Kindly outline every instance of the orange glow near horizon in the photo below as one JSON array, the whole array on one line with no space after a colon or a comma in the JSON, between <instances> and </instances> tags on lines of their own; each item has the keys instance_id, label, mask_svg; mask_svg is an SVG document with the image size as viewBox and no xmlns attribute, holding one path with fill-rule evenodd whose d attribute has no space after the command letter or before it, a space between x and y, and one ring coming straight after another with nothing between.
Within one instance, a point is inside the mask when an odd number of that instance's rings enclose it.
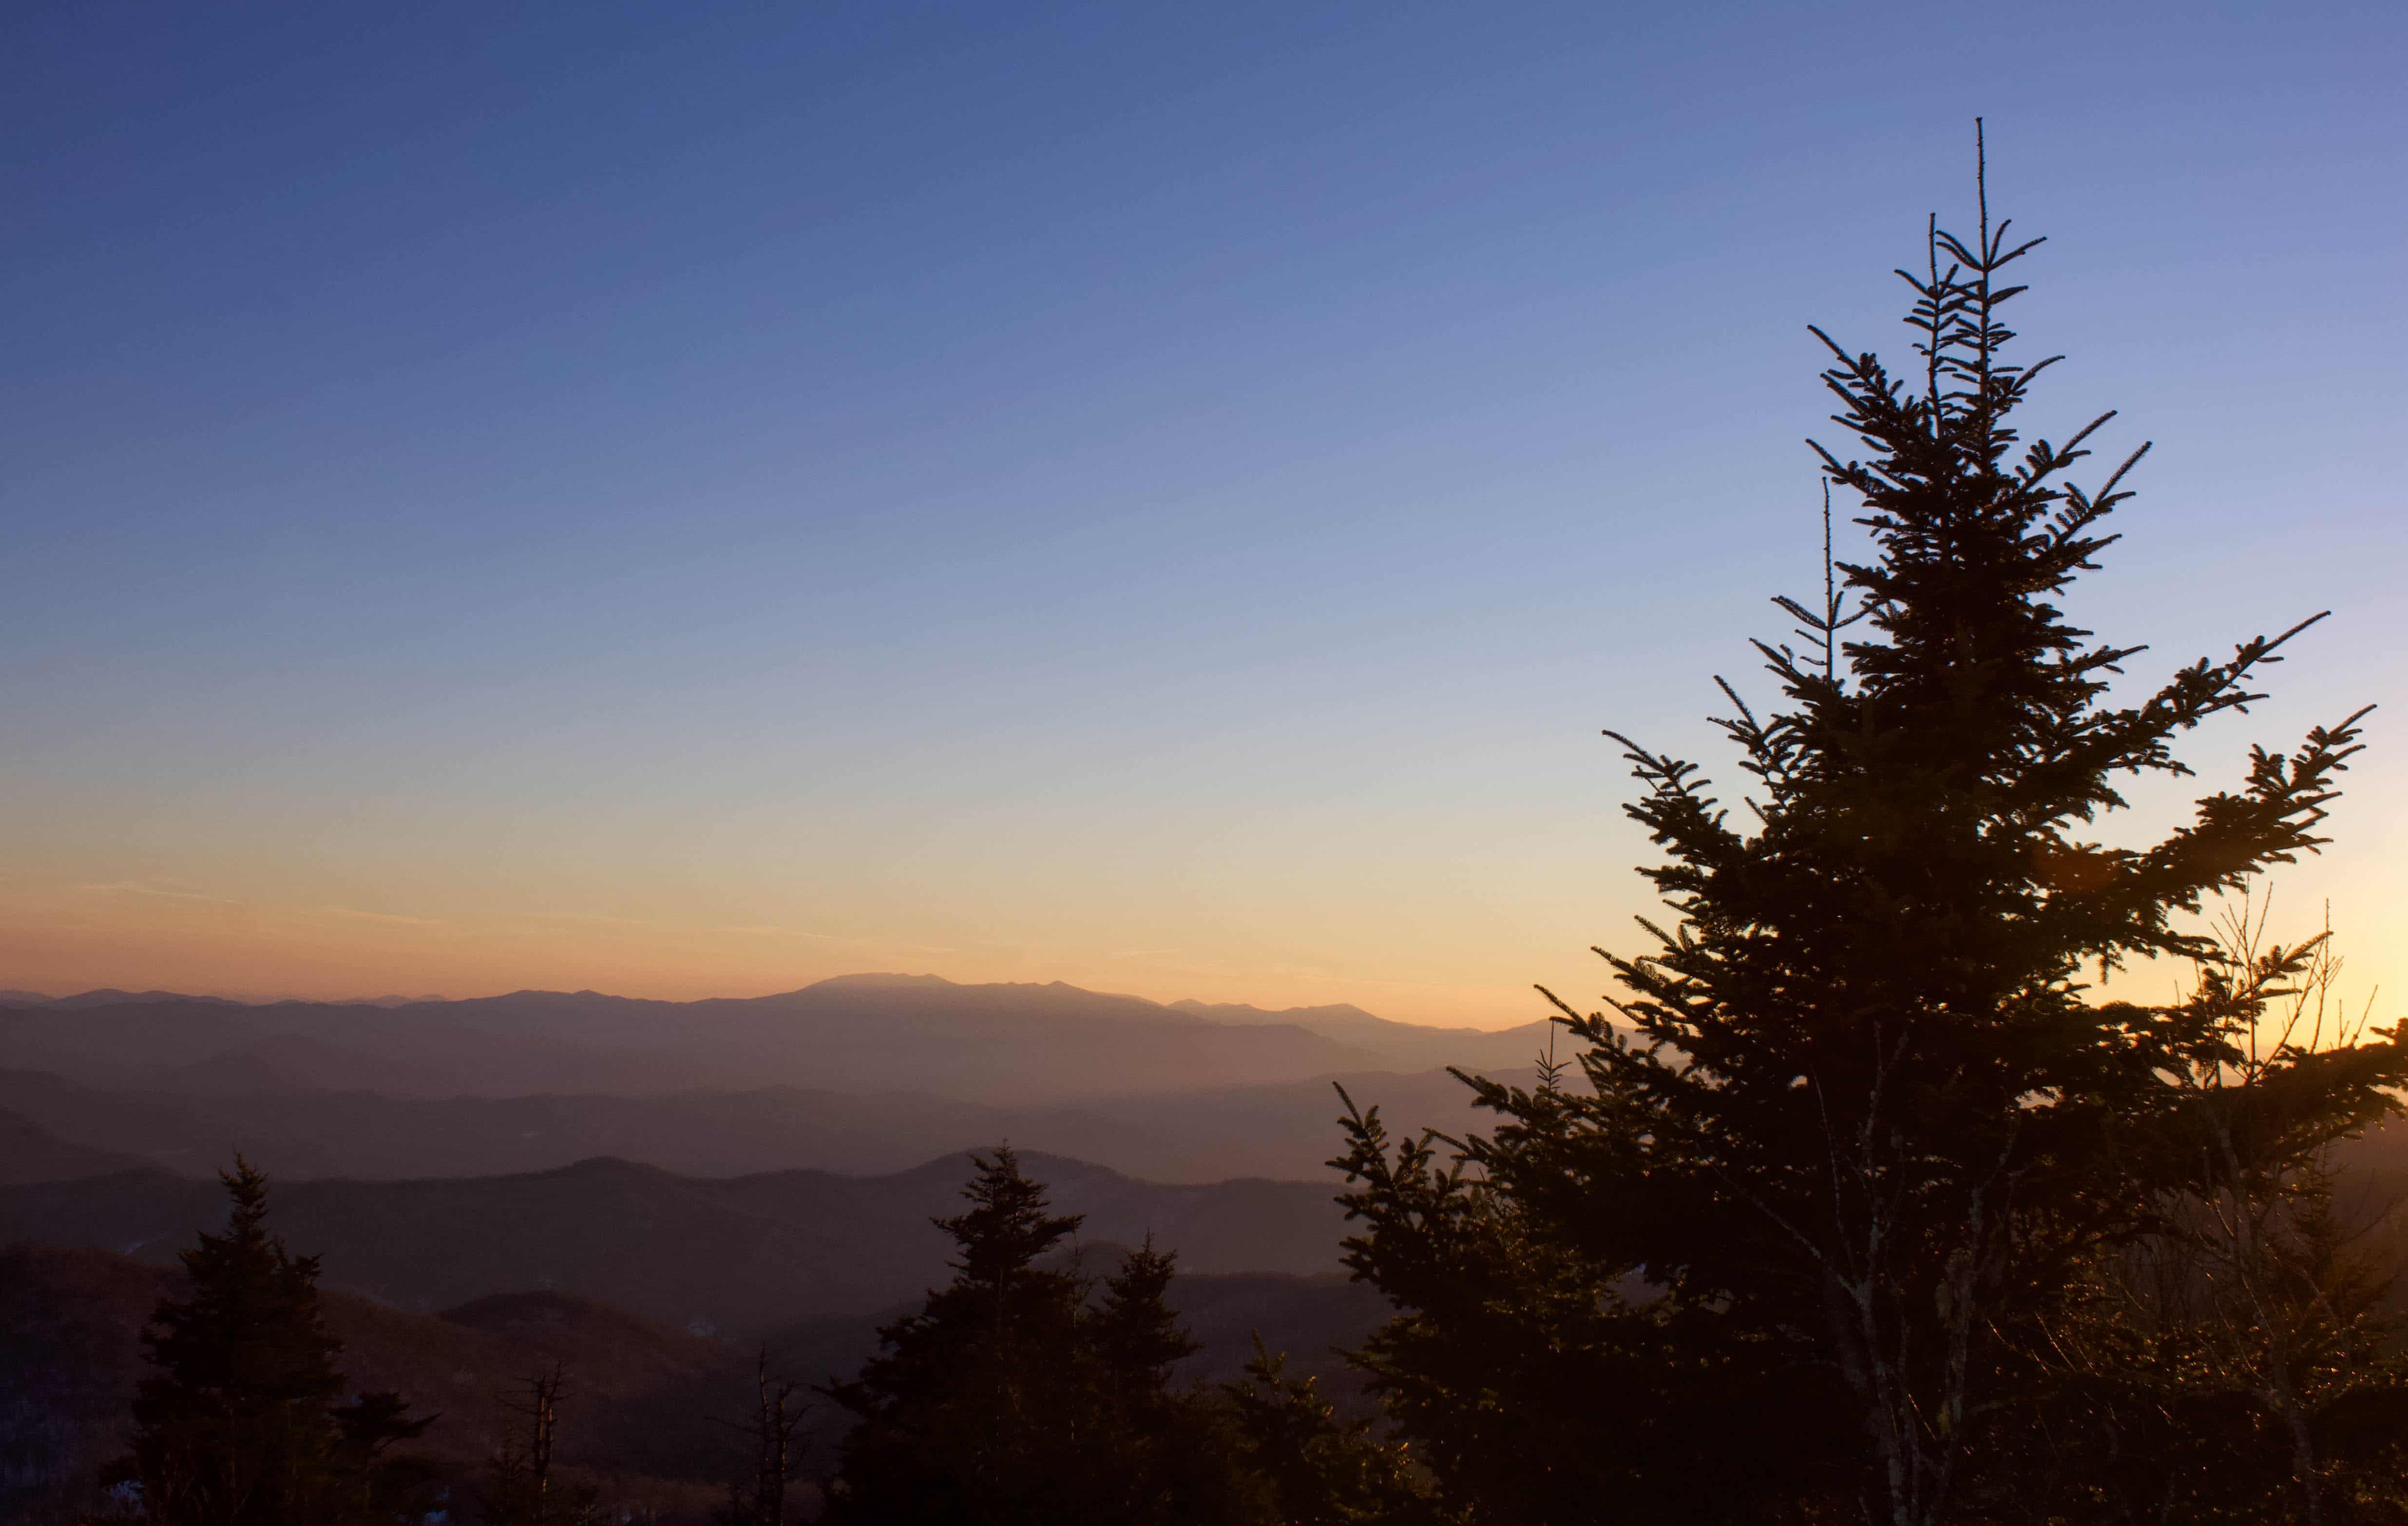
<instances>
[{"instance_id":1,"label":"orange glow near horizon","mask_svg":"<svg viewBox=\"0 0 2408 1526\"><path fill-rule=\"evenodd\" d=\"M445 915L256 895L170 878L29 885L22 875L0 888L0 986L60 994L104 986L266 999L462 998L528 988L585 989L666 1001L759 996L863 971L933 973L961 983L1055 981L1166 1002L1184 998L1278 1008L1347 1002L1393 1020L1495 1029L1528 1022L1548 1013L1532 984L1546 984L1586 1011L1610 983L1588 943L1638 953L1643 937L1627 917L1647 909L1641 895L1577 915L1567 881L1589 877L1586 864L1565 862L1553 897L1525 877L1522 923L1491 901L1358 902L1354 914L1304 925L1307 897L1264 897L1207 927L1191 920L1183 945L1168 941L1174 930L1094 900L1012 909L990 900L983 929L966 913L927 916L910 937L811 929L800 915L789 920L678 919L666 911L514 911L485 904ZM2329 896L2351 1007L2373 996L2375 1022L2390 1022L2400 970L2379 914L2368 914L2371 864L2344 859L2305 866L2279 889L2271 935L2288 941L2313 930ZM2174 973L2144 970L2116 982L2143 1000L2172 995ZM1076 942L1071 929L1125 934L1110 943Z\"/></svg>"},{"instance_id":2,"label":"orange glow near horizon","mask_svg":"<svg viewBox=\"0 0 2408 1526\"><path fill-rule=\"evenodd\" d=\"M1512 1027L1544 1015L1528 975L1503 970L1489 981L1476 960L1440 958L1426 946L1401 972L1305 959L1295 949L1249 949L1233 939L1217 947L1080 948L1062 936L1048 943L960 936L958 929L937 929L920 939L824 933L769 924L732 925L588 914L424 917L344 907L250 901L163 883L89 884L51 897L8 894L0 943L1 984L56 995L103 986L264 999L366 999L391 995L461 998L525 988L584 989L669 1001L763 995L863 971L932 973L961 983L1058 981L1168 1002L1183 998L1277 1007L1351 1003L1396 1020L1488 1028Z\"/></svg>"}]
</instances>

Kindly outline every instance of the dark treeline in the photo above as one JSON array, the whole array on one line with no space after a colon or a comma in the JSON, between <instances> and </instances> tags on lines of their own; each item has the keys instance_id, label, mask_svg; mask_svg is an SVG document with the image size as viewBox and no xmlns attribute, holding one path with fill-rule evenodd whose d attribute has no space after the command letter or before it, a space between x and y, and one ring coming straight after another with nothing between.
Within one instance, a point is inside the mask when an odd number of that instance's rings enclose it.
<instances>
[{"instance_id":1,"label":"dark treeline","mask_svg":"<svg viewBox=\"0 0 2408 1526\"><path fill-rule=\"evenodd\" d=\"M1043 1188L1006 1146L978 1160L966 1212L939 1223L956 1244L953 1280L881 1332L882 1351L853 1378L811 1390L773 1372L766 1347L754 1371L755 1407L722 1418L733 1440L723 1526L776 1526L814 1518L833 1522L1228 1523L1238 1525L1426 1519L1426 1493L1401 1446L1380 1438L1259 1347L1244 1381L1177 1386L1172 1368L1197 1349L1165 1302L1177 1258L1148 1244L1091 1276L1065 1243L1081 1220L1049 1213ZM318 1305L316 1260L292 1254L269 1230L265 1178L240 1159L223 1179L232 1202L227 1227L183 1254L186 1289L158 1304L143 1340L151 1369L132 1404L127 1451L100 1474L101 1499L75 1519L88 1526L350 1526L437 1519L496 1526L586 1526L662 1518L623 1505L593 1470L559 1464L563 1427L575 1425L576 1380L566 1364L535 1371L497 1398L513 1423L480 1468L462 1476L411 1451L440 1416L416 1416L399 1393L351 1393ZM829 1457L811 1458L802 1424L814 1403L844 1411L852 1424Z\"/></svg>"},{"instance_id":2,"label":"dark treeline","mask_svg":"<svg viewBox=\"0 0 2408 1526\"><path fill-rule=\"evenodd\" d=\"M1761 711L1722 686L1747 798L1726 805L1692 763L1617 736L1642 787L1631 813L1663 854L1646 872L1670 910L1646 954L1602 954L1624 994L1598 1014L1555 1002L1581 1049L1526 1087L1464 1077L1495 1125L1484 1133L1394 1135L1374 1108L1345 1117L1349 1265L1388 1298L1394 1317L1353 1359L1369 1383L1364 1413L1346 1412L1262 1348L1243 1381L1182 1385L1173 1375L1194 1346L1165 1301L1175 1260L1149 1244L1090 1274L1068 1252L1074 1230L1007 1148L982 1157L950 1235L953 1279L892 1325L856 1376L810 1391L761 1363L721 1519L744 1523L1227 1523L1231 1526L1813 1522L1917 1526L2172 1522L2408 1523L2408 1367L2375 1206L2348 1201L2331 1147L2397 1111L2408 1045L2339 1009L2328 940L2273 941L2256 888L2268 871L2316 849L2364 711L2247 758L2240 779L2159 841L2120 847L2104 837L2133 782L2187 773L2174 744L2214 715L2243 712L2303 621L2181 669L2136 702L2111 702L2109 684L2140 651L2074 627L2057 603L2105 551L2138 450L2087 489L2068 480L2106 420L2026 444L2011 422L2050 364L2010 363L2008 270L2029 252L1984 203L1971 239L1932 229L1910 282L1915 364L1903 375L1826 338L1845 449L1818 451L1828 490L1860 499L1865 560L1827 559L1818 597L1778 600L1798 637L1756 645L1780 695ZM418 1519L437 1504L408 1447L426 1425L397 1394L347 1394L311 1306L314 1264L267 1237L257 1174L240 1169L231 1226L185 1258L192 1291L160 1308L114 1505L120 1518L214 1526ZM523 1432L441 1505L452 1519L517 1523L624 1519L549 1461L575 1377L553 1369L516 1396ZM2152 1005L2098 988L2116 969L2146 960L2193 971L2188 994ZM844 1424L814 1453L797 1418L814 1404Z\"/></svg>"},{"instance_id":3,"label":"dark treeline","mask_svg":"<svg viewBox=\"0 0 2408 1526\"><path fill-rule=\"evenodd\" d=\"M984 1159L966 1193L970 1210L941 1224L958 1245L952 1286L930 1294L923 1309L882 1331L882 1350L854 1380L832 1387L829 1397L855 1418L828 1485L828 1522L929 1526L958 1522L1163 1523L1309 1523L1413 1519L1399 1512L1420 1503L1400 1448L1375 1440L1364 1423L1343 1424L1310 1381L1286 1378L1277 1359L1259 1353L1246 1382L1177 1389L1171 1368L1196 1349L1164 1303L1176 1258L1145 1245L1097 1284L1072 1268L1045 1262L1080 1221L1048 1214L1042 1186L1025 1179L1008 1147Z\"/></svg>"}]
</instances>

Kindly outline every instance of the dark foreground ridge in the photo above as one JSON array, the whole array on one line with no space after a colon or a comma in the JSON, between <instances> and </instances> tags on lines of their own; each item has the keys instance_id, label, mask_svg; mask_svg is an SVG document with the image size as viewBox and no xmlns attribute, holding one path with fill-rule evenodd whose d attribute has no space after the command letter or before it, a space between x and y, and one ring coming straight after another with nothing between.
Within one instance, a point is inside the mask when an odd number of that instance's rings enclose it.
<instances>
[{"instance_id":1,"label":"dark foreground ridge","mask_svg":"<svg viewBox=\"0 0 2408 1526\"><path fill-rule=\"evenodd\" d=\"M943 1276L941 1238L921 1219L922 1260L939 1274L914 1287L906 1277L875 1306L841 1313L796 1294L773 1310L765 1300L756 1344L708 1334L579 1293L551 1289L487 1293L436 1313L410 1310L329 1286L320 1296L343 1374L356 1391L394 1390L438 1421L408 1451L428 1459L466 1499L523 1421L509 1406L527 1376L558 1368L568 1375L558 1464L602 1484L611 1507L639 1519L699 1523L721 1503L742 1461L727 1421L747 1413L759 1350L777 1372L807 1387L850 1377L878 1346L878 1331ZM0 1250L0 1354L10 1386L0 1404L0 1519L87 1489L97 1469L121 1452L128 1404L146 1368L138 1335L162 1297L186 1296L179 1271L106 1250L18 1244ZM1343 1276L1243 1273L1177 1276L1165 1296L1198 1346L1174 1371L1179 1384L1240 1377L1257 1333L1342 1399L1358 1390L1333 1350L1361 1341L1385 1315L1383 1301ZM806 1456L825 1462L845 1427L824 1404L809 1411L801 1436ZM1090 1240L1079 1255L1080 1270L1101 1276L1119 1264L1125 1247ZM620 1161L564 1174L592 1180L643 1173ZM116 1191L117 1178L78 1186ZM189 1233L161 1251L187 1249ZM959 1182L939 1178L951 1199Z\"/></svg>"}]
</instances>

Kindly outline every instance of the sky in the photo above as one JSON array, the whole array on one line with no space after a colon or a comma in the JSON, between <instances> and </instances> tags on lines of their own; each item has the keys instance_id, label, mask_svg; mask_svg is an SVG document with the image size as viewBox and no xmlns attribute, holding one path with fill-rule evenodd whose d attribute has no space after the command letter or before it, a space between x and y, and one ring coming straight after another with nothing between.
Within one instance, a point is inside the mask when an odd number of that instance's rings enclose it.
<instances>
[{"instance_id":1,"label":"sky","mask_svg":"<svg viewBox=\"0 0 2408 1526\"><path fill-rule=\"evenodd\" d=\"M2107 564L2070 602L2103 636L2152 643L2131 684L2329 607L2257 708L2188 744L2207 787L2237 780L2245 751L2380 702L2325 855L2274 882L2277 929L2333 923L2355 990L2408 990L2408 702L2402 256L2408 252L2408 11L2395 6L1929 6L580 4L12 6L0 18L0 986L342 997L580 987L678 999L779 991L842 972L890 970L1279 1005L1350 1001L1394 1018L1499 1027L1542 1015L1534 982L1588 1008L1607 986L1590 945L1640 948L1648 853L1608 726L1732 773L1710 727L1715 674L1767 694L1745 640L1784 629L1768 599L1819 579L1817 323L1851 348L1905 352L1899 266L1919 261L1926 215L1971 221L1975 115L1987 120L1992 206L2048 242L2016 313L2028 357L2063 353L2029 426L2055 438L2112 407L2104 451L2155 441ZM2180 801L2138 796L2132 841Z\"/></svg>"}]
</instances>

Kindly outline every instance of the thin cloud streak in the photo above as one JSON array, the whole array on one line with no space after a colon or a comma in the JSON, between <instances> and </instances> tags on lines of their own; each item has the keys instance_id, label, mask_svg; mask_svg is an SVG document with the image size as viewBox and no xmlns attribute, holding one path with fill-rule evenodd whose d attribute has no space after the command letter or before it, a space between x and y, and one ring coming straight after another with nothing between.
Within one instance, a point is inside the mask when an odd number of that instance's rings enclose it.
<instances>
[{"instance_id":1,"label":"thin cloud streak","mask_svg":"<svg viewBox=\"0 0 2408 1526\"><path fill-rule=\"evenodd\" d=\"M172 888L156 882L121 881L89 884L79 886L82 892L110 895L125 895L220 904L237 904L231 899L191 890Z\"/></svg>"},{"instance_id":2,"label":"thin cloud streak","mask_svg":"<svg viewBox=\"0 0 2408 1526\"><path fill-rule=\"evenodd\" d=\"M450 925L442 920L329 906L308 908L320 914L373 922L413 927L441 927Z\"/></svg>"}]
</instances>

